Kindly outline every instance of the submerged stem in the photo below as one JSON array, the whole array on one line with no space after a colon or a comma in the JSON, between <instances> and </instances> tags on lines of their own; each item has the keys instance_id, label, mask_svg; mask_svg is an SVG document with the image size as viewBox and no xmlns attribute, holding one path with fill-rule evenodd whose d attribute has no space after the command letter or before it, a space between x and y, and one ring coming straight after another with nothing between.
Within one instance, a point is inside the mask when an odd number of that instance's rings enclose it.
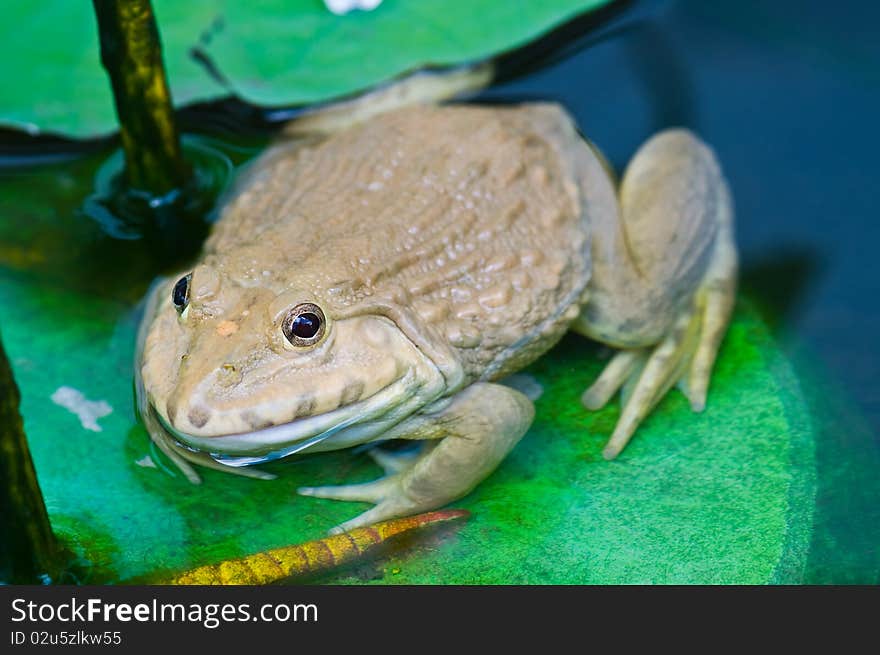
<instances>
[{"instance_id":1,"label":"submerged stem","mask_svg":"<svg viewBox=\"0 0 880 655\"><path fill-rule=\"evenodd\" d=\"M101 59L111 81L126 162L126 181L130 187L156 195L163 195L184 185L190 173L181 151L180 141L162 59L160 38L150 0L93 0L100 35Z\"/></svg>"},{"instance_id":2,"label":"submerged stem","mask_svg":"<svg viewBox=\"0 0 880 655\"><path fill-rule=\"evenodd\" d=\"M0 582L23 584L49 581L54 577L58 549L50 526L48 515L37 480L19 412L20 394L0 340L0 532L4 536L0 540Z\"/></svg>"}]
</instances>

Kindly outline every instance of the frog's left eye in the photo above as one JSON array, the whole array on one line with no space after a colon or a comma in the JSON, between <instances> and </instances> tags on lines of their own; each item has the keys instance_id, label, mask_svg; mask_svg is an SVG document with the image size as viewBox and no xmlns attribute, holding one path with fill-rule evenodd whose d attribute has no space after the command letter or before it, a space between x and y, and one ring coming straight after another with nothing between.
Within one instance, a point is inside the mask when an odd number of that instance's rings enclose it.
<instances>
[{"instance_id":1,"label":"frog's left eye","mask_svg":"<svg viewBox=\"0 0 880 655\"><path fill-rule=\"evenodd\" d=\"M192 276L191 272L177 281L173 288L172 295L172 301L179 314L180 312L181 314L188 304L189 300L190 284Z\"/></svg>"},{"instance_id":2,"label":"frog's left eye","mask_svg":"<svg viewBox=\"0 0 880 655\"><path fill-rule=\"evenodd\" d=\"M312 303L301 303L290 310L285 316L281 325L282 332L291 345L299 347L305 347L317 344L324 335L326 327L326 321L323 311L316 305Z\"/></svg>"}]
</instances>

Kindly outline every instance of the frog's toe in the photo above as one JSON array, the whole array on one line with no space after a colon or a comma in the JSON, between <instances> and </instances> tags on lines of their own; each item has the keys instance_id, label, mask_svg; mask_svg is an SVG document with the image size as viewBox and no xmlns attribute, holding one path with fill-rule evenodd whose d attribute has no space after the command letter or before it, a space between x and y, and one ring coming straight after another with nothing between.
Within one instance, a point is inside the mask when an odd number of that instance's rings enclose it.
<instances>
[{"instance_id":1,"label":"frog's toe","mask_svg":"<svg viewBox=\"0 0 880 655\"><path fill-rule=\"evenodd\" d=\"M347 485L335 485L315 487L300 487L297 491L299 495L330 499L378 503L391 492L393 488L399 484L398 476L390 475L371 482Z\"/></svg>"},{"instance_id":2,"label":"frog's toe","mask_svg":"<svg viewBox=\"0 0 880 655\"><path fill-rule=\"evenodd\" d=\"M682 375L690 361L696 341L700 322L697 314L688 312L677 320L670 334L650 353L642 369L635 368L623 388L623 410L613 433L603 451L603 456L607 459L614 459L629 442L640 423Z\"/></svg>"},{"instance_id":3,"label":"frog's toe","mask_svg":"<svg viewBox=\"0 0 880 655\"><path fill-rule=\"evenodd\" d=\"M693 309L683 314L674 325L668 336L655 347L620 351L615 355L594 383L582 396L582 402L589 409L600 409L620 389L622 398L622 413L602 455L607 459L614 459L629 442L639 425L673 385L677 384L688 399L693 411L702 411L705 407L708 384L715 358L732 311L733 295L732 288L721 281L703 288Z\"/></svg>"},{"instance_id":4,"label":"frog's toe","mask_svg":"<svg viewBox=\"0 0 880 655\"><path fill-rule=\"evenodd\" d=\"M696 297L696 312L701 316L700 336L693 355L688 373L681 386L689 400L693 411L701 411L705 408L708 386L714 362L734 308L738 266L737 255L730 224L725 224L719 237L711 264Z\"/></svg>"},{"instance_id":5,"label":"frog's toe","mask_svg":"<svg viewBox=\"0 0 880 655\"><path fill-rule=\"evenodd\" d=\"M353 518L336 526L328 531L330 535L343 533L353 529L368 526L383 521L409 515L414 513L419 510L410 504L405 502L400 502L401 498L395 497L390 497L372 508Z\"/></svg>"},{"instance_id":6,"label":"frog's toe","mask_svg":"<svg viewBox=\"0 0 880 655\"><path fill-rule=\"evenodd\" d=\"M407 500L401 489L401 478L403 473L412 468L421 453L422 448L397 453L375 448L367 451L372 459L384 469L386 476L370 482L357 484L314 487L302 487L297 490L300 495L338 500L375 503L376 507L334 529L338 533L352 528L370 524L378 521L405 515L414 507L413 503Z\"/></svg>"},{"instance_id":7,"label":"frog's toe","mask_svg":"<svg viewBox=\"0 0 880 655\"><path fill-rule=\"evenodd\" d=\"M402 490L400 475L391 475L375 481L361 484L319 487L304 487L297 490L301 495L331 499L375 503L374 507L330 530L330 534L338 534L354 528L361 527L381 521L408 515L428 507L411 499Z\"/></svg>"},{"instance_id":8,"label":"frog's toe","mask_svg":"<svg viewBox=\"0 0 880 655\"><path fill-rule=\"evenodd\" d=\"M582 403L587 409L598 410L605 406L611 398L635 372L643 366L647 358L647 349L622 350L615 354L592 385L584 392L581 398Z\"/></svg>"},{"instance_id":9,"label":"frog's toe","mask_svg":"<svg viewBox=\"0 0 880 655\"><path fill-rule=\"evenodd\" d=\"M683 382L682 389L688 398L693 411L698 412L705 408L708 387L714 362L731 316L735 300L734 281L729 278L719 278L710 281L703 290L704 298L702 305L702 323L699 340L692 360L687 378Z\"/></svg>"}]
</instances>

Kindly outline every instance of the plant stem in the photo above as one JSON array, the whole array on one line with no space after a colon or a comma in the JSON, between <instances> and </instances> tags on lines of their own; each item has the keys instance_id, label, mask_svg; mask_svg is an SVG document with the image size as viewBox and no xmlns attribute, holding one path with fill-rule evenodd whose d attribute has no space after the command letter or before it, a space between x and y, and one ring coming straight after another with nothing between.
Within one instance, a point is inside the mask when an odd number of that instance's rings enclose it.
<instances>
[{"instance_id":1,"label":"plant stem","mask_svg":"<svg viewBox=\"0 0 880 655\"><path fill-rule=\"evenodd\" d=\"M0 581L18 584L43 582L54 577L58 550L55 542L27 443L19 410L20 394L0 340L0 532L4 536L0 540Z\"/></svg>"},{"instance_id":2,"label":"plant stem","mask_svg":"<svg viewBox=\"0 0 880 655\"><path fill-rule=\"evenodd\" d=\"M184 185L189 175L189 168L183 158L169 90L163 65L159 34L150 0L93 0L100 35L101 61L111 80L126 163L126 180L129 187L155 195L163 195Z\"/></svg>"}]
</instances>

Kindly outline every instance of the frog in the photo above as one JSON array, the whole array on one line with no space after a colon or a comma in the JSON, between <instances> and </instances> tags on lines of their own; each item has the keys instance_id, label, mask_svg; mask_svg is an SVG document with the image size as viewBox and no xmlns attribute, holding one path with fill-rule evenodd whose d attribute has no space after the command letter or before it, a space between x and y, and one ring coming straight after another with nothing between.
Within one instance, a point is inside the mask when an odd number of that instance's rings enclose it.
<instances>
[{"instance_id":1,"label":"frog","mask_svg":"<svg viewBox=\"0 0 880 655\"><path fill-rule=\"evenodd\" d=\"M538 359L570 331L606 346L615 352L580 399L587 410L599 410L620 393L622 411L602 453L609 460L618 456L656 405L676 385L696 413L705 409L711 373L734 306L737 272L731 192L714 151L689 129L668 128L649 138L633 156L619 179L597 146L581 134L572 116L558 103L483 104L454 101L453 94L485 82L470 72L462 79L436 78L409 80L367 96L301 116L240 175L228 196L196 263L156 284L141 326L136 367L137 406L153 441L196 483L193 463L260 478L273 477L253 465L295 455L365 446L385 475L365 483L301 487L299 495L368 503L371 507L330 531L339 532L442 507L467 495L494 471L528 431L536 412L531 398L504 380ZM400 451L382 447L391 440L418 446Z\"/></svg>"}]
</instances>

